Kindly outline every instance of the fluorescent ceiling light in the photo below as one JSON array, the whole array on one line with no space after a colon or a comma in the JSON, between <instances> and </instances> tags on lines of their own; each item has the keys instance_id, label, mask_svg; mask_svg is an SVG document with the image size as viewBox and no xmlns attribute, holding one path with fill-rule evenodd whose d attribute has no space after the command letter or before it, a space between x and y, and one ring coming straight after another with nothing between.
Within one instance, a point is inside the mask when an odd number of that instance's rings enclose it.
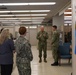
<instances>
[{"instance_id":1,"label":"fluorescent ceiling light","mask_svg":"<svg viewBox=\"0 0 76 75\"><path fill-rule=\"evenodd\" d=\"M34 23L40 23L42 22L32 21Z\"/></svg>"},{"instance_id":2,"label":"fluorescent ceiling light","mask_svg":"<svg viewBox=\"0 0 76 75\"><path fill-rule=\"evenodd\" d=\"M28 22L21 22L24 23L42 23L40 22L35 22L32 21Z\"/></svg>"},{"instance_id":3,"label":"fluorescent ceiling light","mask_svg":"<svg viewBox=\"0 0 76 75\"><path fill-rule=\"evenodd\" d=\"M64 14L72 14L72 12L64 12Z\"/></svg>"},{"instance_id":4,"label":"fluorescent ceiling light","mask_svg":"<svg viewBox=\"0 0 76 75\"><path fill-rule=\"evenodd\" d=\"M24 24L29 23L33 24L33 23L37 24L38 23L42 23L40 22L36 22L33 21L29 22L20 22Z\"/></svg>"},{"instance_id":5,"label":"fluorescent ceiling light","mask_svg":"<svg viewBox=\"0 0 76 75\"><path fill-rule=\"evenodd\" d=\"M38 22L32 21L32 23L40 23L42 22Z\"/></svg>"},{"instance_id":6,"label":"fluorescent ceiling light","mask_svg":"<svg viewBox=\"0 0 76 75\"><path fill-rule=\"evenodd\" d=\"M48 14L15 14L15 16L46 16Z\"/></svg>"},{"instance_id":7,"label":"fluorescent ceiling light","mask_svg":"<svg viewBox=\"0 0 76 75\"><path fill-rule=\"evenodd\" d=\"M7 20L0 20L1 21L9 21Z\"/></svg>"},{"instance_id":8,"label":"fluorescent ceiling light","mask_svg":"<svg viewBox=\"0 0 76 75\"><path fill-rule=\"evenodd\" d=\"M0 18L0 21L10 21L14 22L12 21L16 22L19 21L17 22L24 21L35 21L42 22L44 18L45 17L36 17L32 18Z\"/></svg>"},{"instance_id":9,"label":"fluorescent ceiling light","mask_svg":"<svg viewBox=\"0 0 76 75\"><path fill-rule=\"evenodd\" d=\"M33 18L46 18L44 17L30 17Z\"/></svg>"},{"instance_id":10,"label":"fluorescent ceiling light","mask_svg":"<svg viewBox=\"0 0 76 75\"><path fill-rule=\"evenodd\" d=\"M5 24L14 24L12 23L2 23Z\"/></svg>"},{"instance_id":11,"label":"fluorescent ceiling light","mask_svg":"<svg viewBox=\"0 0 76 75\"><path fill-rule=\"evenodd\" d=\"M40 26L42 25L37 25Z\"/></svg>"},{"instance_id":12,"label":"fluorescent ceiling light","mask_svg":"<svg viewBox=\"0 0 76 75\"><path fill-rule=\"evenodd\" d=\"M12 12L50 12L50 10L12 10L14 11L9 11Z\"/></svg>"},{"instance_id":13,"label":"fluorescent ceiling light","mask_svg":"<svg viewBox=\"0 0 76 75\"><path fill-rule=\"evenodd\" d=\"M11 16L46 16L48 14L15 14L13 15L0 15L0 17L4 17Z\"/></svg>"},{"instance_id":14,"label":"fluorescent ceiling light","mask_svg":"<svg viewBox=\"0 0 76 75\"><path fill-rule=\"evenodd\" d=\"M1 22L4 23L22 23L20 22L13 22L9 21L11 22L8 21L6 22Z\"/></svg>"},{"instance_id":15,"label":"fluorescent ceiling light","mask_svg":"<svg viewBox=\"0 0 76 75\"><path fill-rule=\"evenodd\" d=\"M68 26L68 24L64 24L64 26Z\"/></svg>"},{"instance_id":16,"label":"fluorescent ceiling light","mask_svg":"<svg viewBox=\"0 0 76 75\"><path fill-rule=\"evenodd\" d=\"M32 18L32 20L43 20L43 18Z\"/></svg>"},{"instance_id":17,"label":"fluorescent ceiling light","mask_svg":"<svg viewBox=\"0 0 76 75\"><path fill-rule=\"evenodd\" d=\"M34 24L41 24L41 22L31 22Z\"/></svg>"},{"instance_id":18,"label":"fluorescent ceiling light","mask_svg":"<svg viewBox=\"0 0 76 75\"><path fill-rule=\"evenodd\" d=\"M73 8L69 8L67 9L71 9Z\"/></svg>"},{"instance_id":19,"label":"fluorescent ceiling light","mask_svg":"<svg viewBox=\"0 0 76 75\"><path fill-rule=\"evenodd\" d=\"M29 3L29 5L55 5L57 3L55 2L39 2L35 3Z\"/></svg>"},{"instance_id":20,"label":"fluorescent ceiling light","mask_svg":"<svg viewBox=\"0 0 76 75\"><path fill-rule=\"evenodd\" d=\"M72 21L64 21L64 23L72 23Z\"/></svg>"},{"instance_id":21,"label":"fluorescent ceiling light","mask_svg":"<svg viewBox=\"0 0 76 75\"><path fill-rule=\"evenodd\" d=\"M11 22L1 22L4 23L13 23Z\"/></svg>"},{"instance_id":22,"label":"fluorescent ceiling light","mask_svg":"<svg viewBox=\"0 0 76 75\"><path fill-rule=\"evenodd\" d=\"M72 18L66 17L64 17L64 20L72 20Z\"/></svg>"},{"instance_id":23,"label":"fluorescent ceiling light","mask_svg":"<svg viewBox=\"0 0 76 75\"><path fill-rule=\"evenodd\" d=\"M15 14L15 16L32 16L29 14Z\"/></svg>"},{"instance_id":24,"label":"fluorescent ceiling light","mask_svg":"<svg viewBox=\"0 0 76 75\"><path fill-rule=\"evenodd\" d=\"M43 19L41 20L31 20L34 21L43 21Z\"/></svg>"},{"instance_id":25,"label":"fluorescent ceiling light","mask_svg":"<svg viewBox=\"0 0 76 75\"><path fill-rule=\"evenodd\" d=\"M33 17L29 18L17 18L20 19L25 19L23 20L28 19L44 19L46 17Z\"/></svg>"},{"instance_id":26,"label":"fluorescent ceiling light","mask_svg":"<svg viewBox=\"0 0 76 75\"><path fill-rule=\"evenodd\" d=\"M23 24L42 24L40 23L20 23Z\"/></svg>"},{"instance_id":27,"label":"fluorescent ceiling light","mask_svg":"<svg viewBox=\"0 0 76 75\"><path fill-rule=\"evenodd\" d=\"M9 20L7 21L13 21L11 22L15 21L13 22L19 22L19 20Z\"/></svg>"},{"instance_id":28,"label":"fluorescent ceiling light","mask_svg":"<svg viewBox=\"0 0 76 75\"><path fill-rule=\"evenodd\" d=\"M28 5L28 3L0 3L0 6L19 6L24 5Z\"/></svg>"},{"instance_id":29,"label":"fluorescent ceiling light","mask_svg":"<svg viewBox=\"0 0 76 75\"><path fill-rule=\"evenodd\" d=\"M0 18L0 20L9 20L14 19L15 20L19 18Z\"/></svg>"},{"instance_id":30,"label":"fluorescent ceiling light","mask_svg":"<svg viewBox=\"0 0 76 75\"><path fill-rule=\"evenodd\" d=\"M0 21L4 22L8 21L9 22L19 22L19 20L0 20Z\"/></svg>"},{"instance_id":31,"label":"fluorescent ceiling light","mask_svg":"<svg viewBox=\"0 0 76 75\"><path fill-rule=\"evenodd\" d=\"M20 23L23 24L33 24L31 23Z\"/></svg>"},{"instance_id":32,"label":"fluorescent ceiling light","mask_svg":"<svg viewBox=\"0 0 76 75\"><path fill-rule=\"evenodd\" d=\"M70 27L72 24L69 24Z\"/></svg>"},{"instance_id":33,"label":"fluorescent ceiling light","mask_svg":"<svg viewBox=\"0 0 76 75\"><path fill-rule=\"evenodd\" d=\"M73 16L63 16L66 17L71 18Z\"/></svg>"},{"instance_id":34,"label":"fluorescent ceiling light","mask_svg":"<svg viewBox=\"0 0 76 75\"><path fill-rule=\"evenodd\" d=\"M38 22L39 23L43 21L31 21L37 23Z\"/></svg>"},{"instance_id":35,"label":"fluorescent ceiling light","mask_svg":"<svg viewBox=\"0 0 76 75\"><path fill-rule=\"evenodd\" d=\"M36 21L34 22L38 21L36 22L42 22L44 20L34 20L30 19L32 20L20 20L23 21Z\"/></svg>"},{"instance_id":36,"label":"fluorescent ceiling light","mask_svg":"<svg viewBox=\"0 0 76 75\"><path fill-rule=\"evenodd\" d=\"M47 16L47 14L31 14L31 16Z\"/></svg>"},{"instance_id":37,"label":"fluorescent ceiling light","mask_svg":"<svg viewBox=\"0 0 76 75\"><path fill-rule=\"evenodd\" d=\"M31 26L28 28L37 28L37 26Z\"/></svg>"},{"instance_id":38,"label":"fluorescent ceiling light","mask_svg":"<svg viewBox=\"0 0 76 75\"><path fill-rule=\"evenodd\" d=\"M27 12L50 12L50 10L12 10L10 11L0 11L0 13L16 13Z\"/></svg>"},{"instance_id":39,"label":"fluorescent ceiling light","mask_svg":"<svg viewBox=\"0 0 76 75\"><path fill-rule=\"evenodd\" d=\"M67 24L68 25L73 23L64 23L65 26Z\"/></svg>"},{"instance_id":40,"label":"fluorescent ceiling light","mask_svg":"<svg viewBox=\"0 0 76 75\"><path fill-rule=\"evenodd\" d=\"M20 19L44 19L46 17L24 17L26 18L22 17L24 18L17 18Z\"/></svg>"},{"instance_id":41,"label":"fluorescent ceiling light","mask_svg":"<svg viewBox=\"0 0 76 75\"><path fill-rule=\"evenodd\" d=\"M0 6L18 6L31 5L55 5L57 3L55 2L36 2L32 3L0 3Z\"/></svg>"},{"instance_id":42,"label":"fluorescent ceiling light","mask_svg":"<svg viewBox=\"0 0 76 75\"><path fill-rule=\"evenodd\" d=\"M50 12L50 10L32 10L29 12Z\"/></svg>"},{"instance_id":43,"label":"fluorescent ceiling light","mask_svg":"<svg viewBox=\"0 0 76 75\"><path fill-rule=\"evenodd\" d=\"M16 16L14 15L0 15L0 17L5 17L12 16Z\"/></svg>"},{"instance_id":44,"label":"fluorescent ceiling light","mask_svg":"<svg viewBox=\"0 0 76 75\"><path fill-rule=\"evenodd\" d=\"M28 26L26 26L24 27L28 28Z\"/></svg>"},{"instance_id":45,"label":"fluorescent ceiling light","mask_svg":"<svg viewBox=\"0 0 76 75\"><path fill-rule=\"evenodd\" d=\"M41 22L35 22L37 23L33 22L31 23L36 24L41 24Z\"/></svg>"},{"instance_id":46,"label":"fluorescent ceiling light","mask_svg":"<svg viewBox=\"0 0 76 75\"><path fill-rule=\"evenodd\" d=\"M48 14L30 14L32 15L28 14L19 14L15 15L0 15L0 17L5 17L16 16L46 16Z\"/></svg>"},{"instance_id":47,"label":"fluorescent ceiling light","mask_svg":"<svg viewBox=\"0 0 76 75\"><path fill-rule=\"evenodd\" d=\"M0 13L10 13L10 11L0 11Z\"/></svg>"},{"instance_id":48,"label":"fluorescent ceiling light","mask_svg":"<svg viewBox=\"0 0 76 75\"><path fill-rule=\"evenodd\" d=\"M14 12L18 12L16 13L21 12L30 12L30 10L12 10L14 11L9 11L13 13Z\"/></svg>"},{"instance_id":49,"label":"fluorescent ceiling light","mask_svg":"<svg viewBox=\"0 0 76 75\"><path fill-rule=\"evenodd\" d=\"M33 21L31 20L20 20L23 21Z\"/></svg>"},{"instance_id":50,"label":"fluorescent ceiling light","mask_svg":"<svg viewBox=\"0 0 76 75\"><path fill-rule=\"evenodd\" d=\"M21 19L25 19L23 20L27 19L25 20L32 19L44 19L46 17L35 17L33 18L0 18L1 21L1 19L4 20L2 19L6 20L9 19L7 20L14 19L14 20L18 19L20 20Z\"/></svg>"}]
</instances>

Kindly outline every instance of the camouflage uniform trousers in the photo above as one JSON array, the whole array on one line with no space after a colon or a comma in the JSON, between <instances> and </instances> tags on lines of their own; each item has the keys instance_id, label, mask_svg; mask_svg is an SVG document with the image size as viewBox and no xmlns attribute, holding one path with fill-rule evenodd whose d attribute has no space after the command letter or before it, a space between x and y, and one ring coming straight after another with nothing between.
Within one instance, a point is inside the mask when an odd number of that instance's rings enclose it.
<instances>
[{"instance_id":1,"label":"camouflage uniform trousers","mask_svg":"<svg viewBox=\"0 0 76 75\"><path fill-rule=\"evenodd\" d=\"M26 68L26 66L27 66L31 67L27 64L25 63L19 64L18 62L17 64L19 75L31 75L31 68Z\"/></svg>"},{"instance_id":2,"label":"camouflage uniform trousers","mask_svg":"<svg viewBox=\"0 0 76 75\"><path fill-rule=\"evenodd\" d=\"M45 58L47 58L47 45L39 45L39 58L41 58L42 56L42 50L44 53L43 57Z\"/></svg>"},{"instance_id":3,"label":"camouflage uniform trousers","mask_svg":"<svg viewBox=\"0 0 76 75\"><path fill-rule=\"evenodd\" d=\"M52 47L52 55L55 62L58 62L58 56L59 52L58 51L58 47L54 47L56 46Z\"/></svg>"}]
</instances>

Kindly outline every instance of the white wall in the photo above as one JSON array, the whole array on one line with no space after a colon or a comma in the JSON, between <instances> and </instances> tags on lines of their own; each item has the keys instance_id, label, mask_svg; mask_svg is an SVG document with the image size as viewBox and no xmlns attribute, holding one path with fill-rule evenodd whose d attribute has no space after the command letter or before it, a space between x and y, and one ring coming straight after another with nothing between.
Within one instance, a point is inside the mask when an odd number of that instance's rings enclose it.
<instances>
[{"instance_id":1,"label":"white wall","mask_svg":"<svg viewBox=\"0 0 76 75\"><path fill-rule=\"evenodd\" d=\"M60 29L61 31L61 26L65 25L64 24L64 14L60 15L60 17L57 13L57 15L53 17L53 25L57 25L59 31Z\"/></svg>"},{"instance_id":2,"label":"white wall","mask_svg":"<svg viewBox=\"0 0 76 75\"><path fill-rule=\"evenodd\" d=\"M72 56L72 61L73 71L72 69L73 75L76 75L76 56L75 52L76 40L75 32L76 28L75 30L76 22L76 0L71 0L72 4L72 51L73 49Z\"/></svg>"},{"instance_id":3,"label":"white wall","mask_svg":"<svg viewBox=\"0 0 76 75\"><path fill-rule=\"evenodd\" d=\"M37 38L36 40L37 32L37 28L33 28L31 29L30 27L29 32L29 36L30 40L29 40L32 46L36 46L37 44Z\"/></svg>"},{"instance_id":4,"label":"white wall","mask_svg":"<svg viewBox=\"0 0 76 75\"><path fill-rule=\"evenodd\" d=\"M53 17L53 25L56 25L58 30L63 33L62 34L63 37L62 38L64 43L64 14L63 14L59 16L59 14L57 14L57 15Z\"/></svg>"}]
</instances>

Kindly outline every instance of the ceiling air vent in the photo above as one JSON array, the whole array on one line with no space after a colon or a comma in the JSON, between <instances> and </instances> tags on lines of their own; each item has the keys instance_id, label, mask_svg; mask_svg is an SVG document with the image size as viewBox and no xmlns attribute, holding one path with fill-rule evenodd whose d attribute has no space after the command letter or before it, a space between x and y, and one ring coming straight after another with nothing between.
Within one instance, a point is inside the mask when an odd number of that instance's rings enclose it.
<instances>
[{"instance_id":1,"label":"ceiling air vent","mask_svg":"<svg viewBox=\"0 0 76 75\"><path fill-rule=\"evenodd\" d=\"M13 18L16 18L16 16L13 16Z\"/></svg>"},{"instance_id":2,"label":"ceiling air vent","mask_svg":"<svg viewBox=\"0 0 76 75\"><path fill-rule=\"evenodd\" d=\"M0 9L7 9L7 7L3 6L1 6Z\"/></svg>"},{"instance_id":3,"label":"ceiling air vent","mask_svg":"<svg viewBox=\"0 0 76 75\"><path fill-rule=\"evenodd\" d=\"M7 13L10 14L14 14L11 12Z\"/></svg>"}]
</instances>

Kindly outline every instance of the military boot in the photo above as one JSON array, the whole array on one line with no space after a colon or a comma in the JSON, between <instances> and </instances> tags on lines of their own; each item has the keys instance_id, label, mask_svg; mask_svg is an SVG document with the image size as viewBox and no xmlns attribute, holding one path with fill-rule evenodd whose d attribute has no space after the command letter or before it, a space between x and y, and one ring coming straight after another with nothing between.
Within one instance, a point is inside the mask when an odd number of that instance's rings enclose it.
<instances>
[{"instance_id":1,"label":"military boot","mask_svg":"<svg viewBox=\"0 0 76 75\"><path fill-rule=\"evenodd\" d=\"M47 63L46 57L45 59L44 57L44 62Z\"/></svg>"},{"instance_id":2,"label":"military boot","mask_svg":"<svg viewBox=\"0 0 76 75\"><path fill-rule=\"evenodd\" d=\"M59 65L58 62L54 62L54 63L50 65L52 66L58 66Z\"/></svg>"},{"instance_id":3,"label":"military boot","mask_svg":"<svg viewBox=\"0 0 76 75\"><path fill-rule=\"evenodd\" d=\"M40 64L42 62L42 58L40 58L39 61Z\"/></svg>"}]
</instances>

